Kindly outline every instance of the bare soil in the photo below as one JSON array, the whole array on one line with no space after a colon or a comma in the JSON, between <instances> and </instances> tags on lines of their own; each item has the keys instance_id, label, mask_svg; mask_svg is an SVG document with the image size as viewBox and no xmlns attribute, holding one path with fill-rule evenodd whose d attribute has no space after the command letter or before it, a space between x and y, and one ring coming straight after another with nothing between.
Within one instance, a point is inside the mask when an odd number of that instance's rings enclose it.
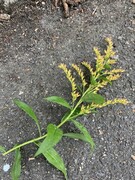
<instances>
[{"instance_id":1,"label":"bare soil","mask_svg":"<svg viewBox=\"0 0 135 180\"><path fill-rule=\"evenodd\" d=\"M107 89L104 89L102 93L109 99L116 97L124 97L133 103L127 106L118 105L111 107L107 107L90 116L80 118L91 134L96 144L96 148L91 158L89 152L89 146L80 141L76 141L64 138L57 148L57 149L62 156L67 167L69 180L135 180L135 162L131 156L135 154L135 120L134 116L135 110L135 4L130 0L88 0L74 4L67 3L71 15L67 18L64 17L64 9L62 3L58 3L56 8L53 1L34 1L30 0L24 1L23 0L11 5L6 11L1 7L1 14L5 13L11 16L9 19L0 19L0 116L0 145L4 145L7 149L11 148L14 144L23 142L37 136L38 133L34 124L26 115L13 104L13 99L18 98L32 106L40 120L43 132L49 122L57 124L64 113L65 109L55 105L45 102L42 98L52 95L58 95L70 99L70 86L58 67L59 63L65 63L69 66L73 63L79 63L84 60L93 63L94 59L93 46L98 46L102 51L105 47L104 37L112 37L117 55L118 62L117 66L127 70L120 79ZM21 180L63 180L63 175L44 160L41 156L35 160L29 160L33 155L35 148L32 144L27 147L22 148L22 167ZM12 165L13 154L4 157L0 154L0 180L10 180L10 169L7 173L3 171L3 165L8 164ZM67 131L76 129L70 125L63 128Z\"/></svg>"}]
</instances>

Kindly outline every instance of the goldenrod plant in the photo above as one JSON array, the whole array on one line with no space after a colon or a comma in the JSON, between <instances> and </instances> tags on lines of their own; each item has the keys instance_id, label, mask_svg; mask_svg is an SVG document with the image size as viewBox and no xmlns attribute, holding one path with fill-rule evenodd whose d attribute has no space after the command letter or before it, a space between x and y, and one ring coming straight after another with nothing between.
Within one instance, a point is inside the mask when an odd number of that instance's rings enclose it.
<instances>
[{"instance_id":1,"label":"goldenrod plant","mask_svg":"<svg viewBox=\"0 0 135 180\"><path fill-rule=\"evenodd\" d=\"M72 64L72 70L67 68L66 64L60 64L59 68L63 70L67 78L71 85L71 96L72 98L70 103L62 97L57 96L53 96L45 98L47 101L58 104L65 107L67 111L62 118L58 125L51 123L47 127L46 133L41 134L41 129L39 125L39 121L35 113L32 108L25 103L17 99L13 102L35 121L39 133L39 137L32 139L21 144L17 144L11 149L6 151L4 147L0 145L0 149L4 156L14 151L15 155L14 161L11 173L12 180L18 180L21 174L21 148L31 143L37 146L37 150L34 156L35 158L40 155L43 155L47 160L52 165L62 172L66 180L68 179L67 172L63 159L55 149L55 146L60 143L61 139L67 137L84 141L90 145L92 151L94 150L95 144L91 136L88 131L83 124L77 121L77 117L89 114L95 112L98 108L102 108L108 105L118 104L119 103L124 105L129 104L127 100L123 98L117 98L109 100L106 100L104 96L99 93L99 90L112 83L112 81L116 80L121 77L121 73L125 71L122 69L116 69L112 67L117 61L113 58L115 54L113 48L113 44L111 38L106 38L106 42L108 43L107 48L102 55L98 48L93 48L96 55L96 62L95 67L92 67L90 63L85 61L79 66L75 64ZM62 129L62 125L69 122L72 124L78 129L80 133L70 132L64 133ZM77 78L73 77L73 70L77 73L80 79L80 83L77 83ZM86 76L85 67L89 73L89 78L86 79L85 74Z\"/></svg>"}]
</instances>

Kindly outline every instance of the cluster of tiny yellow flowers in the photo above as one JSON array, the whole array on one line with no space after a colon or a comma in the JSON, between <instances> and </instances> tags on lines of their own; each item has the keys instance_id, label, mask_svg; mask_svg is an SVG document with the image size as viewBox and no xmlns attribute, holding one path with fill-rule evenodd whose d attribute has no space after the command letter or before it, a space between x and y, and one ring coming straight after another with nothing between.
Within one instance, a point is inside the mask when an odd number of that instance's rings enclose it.
<instances>
[{"instance_id":1,"label":"cluster of tiny yellow flowers","mask_svg":"<svg viewBox=\"0 0 135 180\"><path fill-rule=\"evenodd\" d=\"M116 63L116 60L112 59L110 59L106 62L110 65L112 65Z\"/></svg>"},{"instance_id":2,"label":"cluster of tiny yellow flowers","mask_svg":"<svg viewBox=\"0 0 135 180\"><path fill-rule=\"evenodd\" d=\"M81 108L80 114L89 114L91 111L91 105L87 105L87 106L82 105Z\"/></svg>"},{"instance_id":3,"label":"cluster of tiny yellow flowers","mask_svg":"<svg viewBox=\"0 0 135 180\"><path fill-rule=\"evenodd\" d=\"M99 48L94 48L94 51L96 55L96 72L98 72L102 70L103 68L104 70L104 57L103 57L98 49Z\"/></svg>"},{"instance_id":4,"label":"cluster of tiny yellow flowers","mask_svg":"<svg viewBox=\"0 0 135 180\"><path fill-rule=\"evenodd\" d=\"M126 100L128 99L126 99L122 98L124 99L120 98L114 98L116 99L106 101L105 103L101 104L96 104L92 103L86 106L82 105L81 107L80 114L89 114L93 109L106 107L108 105L121 104L126 105L130 102Z\"/></svg>"},{"instance_id":5,"label":"cluster of tiny yellow flowers","mask_svg":"<svg viewBox=\"0 0 135 180\"><path fill-rule=\"evenodd\" d=\"M74 79L71 73L71 70L68 70L66 65L62 63L58 66L58 67L64 71L68 80L70 81L72 89L72 92L71 93L73 102L80 96L78 92L76 92L77 86L75 82L75 77Z\"/></svg>"},{"instance_id":6,"label":"cluster of tiny yellow flowers","mask_svg":"<svg viewBox=\"0 0 135 180\"><path fill-rule=\"evenodd\" d=\"M106 80L112 81L116 80L120 78L120 74L115 74L117 75L113 74L115 75L110 75L106 77L108 79Z\"/></svg>"},{"instance_id":7,"label":"cluster of tiny yellow flowers","mask_svg":"<svg viewBox=\"0 0 135 180\"><path fill-rule=\"evenodd\" d=\"M96 88L95 86L94 92L100 91L98 90L106 86L109 82L117 80L119 77L120 79L120 74L114 74L119 72L120 73L125 71L121 69L115 69L111 71L109 71L111 72L107 71L103 74L111 74L107 76L106 77L107 80L103 80L102 82L97 83Z\"/></svg>"},{"instance_id":8,"label":"cluster of tiny yellow flowers","mask_svg":"<svg viewBox=\"0 0 135 180\"><path fill-rule=\"evenodd\" d=\"M121 73L125 71L126 70L120 69L114 69L110 71L105 71L104 74L110 74Z\"/></svg>"},{"instance_id":9,"label":"cluster of tiny yellow flowers","mask_svg":"<svg viewBox=\"0 0 135 180\"><path fill-rule=\"evenodd\" d=\"M87 84L84 77L84 73L82 71L76 64L72 64L72 66L76 71L80 77L82 82L83 87L85 87Z\"/></svg>"},{"instance_id":10,"label":"cluster of tiny yellow flowers","mask_svg":"<svg viewBox=\"0 0 135 180\"><path fill-rule=\"evenodd\" d=\"M104 87L108 84L108 81L101 81L103 82L98 83L95 88L94 91L95 94L97 91L100 91L98 90Z\"/></svg>"},{"instance_id":11,"label":"cluster of tiny yellow flowers","mask_svg":"<svg viewBox=\"0 0 135 180\"><path fill-rule=\"evenodd\" d=\"M91 75L94 75L93 69L89 63L84 61L83 60L82 65L83 65L88 69Z\"/></svg>"},{"instance_id":12,"label":"cluster of tiny yellow flowers","mask_svg":"<svg viewBox=\"0 0 135 180\"><path fill-rule=\"evenodd\" d=\"M109 83L120 78L122 72L124 72L124 70L120 68L118 69L111 69L111 66L107 66L107 65L111 65L116 63L116 60L112 59L112 58L115 54L115 52L113 50L113 44L111 38L106 38L106 42L108 43L107 49L104 51L104 55L102 55L98 49L99 48L94 48L94 51L96 55L96 66L95 71L88 62L84 61L81 64L86 67L89 71L90 75L90 84L87 83L85 79L84 74L80 67L75 64L72 64L72 66L78 74L81 79L82 83L83 90L82 91L82 98L83 96L84 90L87 84L88 84L88 89L85 91L87 92L91 91L96 94L101 88L103 88ZM92 103L86 106L82 105L81 108L80 114L87 114L91 112L91 109L104 107L110 104L115 104L119 103L122 104L126 104L129 102L125 99L117 99L117 98L113 100L109 100L102 104L96 104ZM68 70L65 64L60 64L59 67L60 68L65 72L66 76L70 82L71 83L72 91L71 93L73 102L76 101L80 94L77 90L77 86L73 77L71 73L71 70Z\"/></svg>"},{"instance_id":13,"label":"cluster of tiny yellow flowers","mask_svg":"<svg viewBox=\"0 0 135 180\"><path fill-rule=\"evenodd\" d=\"M107 38L105 39L108 44L107 49L103 52L105 52L105 59L107 60L111 57L115 55L115 52L113 50L113 43L111 39L112 38Z\"/></svg>"},{"instance_id":14,"label":"cluster of tiny yellow flowers","mask_svg":"<svg viewBox=\"0 0 135 180\"><path fill-rule=\"evenodd\" d=\"M105 70L104 75L109 75L105 77L107 78L106 79L109 81L113 81L119 79L121 75L118 73L121 73L125 71L122 69L114 69L110 71L106 71Z\"/></svg>"},{"instance_id":15,"label":"cluster of tiny yellow flowers","mask_svg":"<svg viewBox=\"0 0 135 180\"><path fill-rule=\"evenodd\" d=\"M106 102L100 105L101 104L96 104L92 103L91 105L91 109L92 107L96 108L100 108L104 107L108 105L121 104L126 105L130 102L126 100L128 99L120 98L114 98L116 99L106 101Z\"/></svg>"},{"instance_id":16,"label":"cluster of tiny yellow flowers","mask_svg":"<svg viewBox=\"0 0 135 180\"><path fill-rule=\"evenodd\" d=\"M72 98L73 103L75 100L76 102L76 100L80 95L78 92L75 91L71 92Z\"/></svg>"}]
</instances>

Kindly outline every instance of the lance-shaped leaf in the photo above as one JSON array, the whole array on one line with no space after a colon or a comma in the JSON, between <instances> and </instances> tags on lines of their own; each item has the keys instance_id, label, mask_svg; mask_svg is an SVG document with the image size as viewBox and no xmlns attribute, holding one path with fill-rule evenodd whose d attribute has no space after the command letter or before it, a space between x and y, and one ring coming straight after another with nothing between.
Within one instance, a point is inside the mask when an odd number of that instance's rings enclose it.
<instances>
[{"instance_id":1,"label":"lance-shaped leaf","mask_svg":"<svg viewBox=\"0 0 135 180\"><path fill-rule=\"evenodd\" d=\"M99 94L94 93L92 92L88 92L82 99L83 102L92 103L92 102L96 104L103 104L105 101L104 97Z\"/></svg>"},{"instance_id":2,"label":"lance-shaped leaf","mask_svg":"<svg viewBox=\"0 0 135 180\"><path fill-rule=\"evenodd\" d=\"M89 143L88 139L82 134L78 133L66 133L62 135L76 140L77 139L78 141L78 139Z\"/></svg>"},{"instance_id":3,"label":"lance-shaped leaf","mask_svg":"<svg viewBox=\"0 0 135 180\"><path fill-rule=\"evenodd\" d=\"M67 180L67 174L65 165L62 158L61 157L54 148L50 148L50 149L45 151L43 154L49 163L53 165L54 166L64 174L66 180Z\"/></svg>"},{"instance_id":4,"label":"lance-shaped leaf","mask_svg":"<svg viewBox=\"0 0 135 180\"><path fill-rule=\"evenodd\" d=\"M17 106L21 109L34 120L38 128L39 133L41 136L41 132L39 124L38 119L35 113L31 107L25 103L17 99L15 99L14 102Z\"/></svg>"},{"instance_id":5,"label":"lance-shaped leaf","mask_svg":"<svg viewBox=\"0 0 135 180\"><path fill-rule=\"evenodd\" d=\"M19 180L19 179L21 172L21 156L20 149L19 148L15 150L15 156L13 165L11 170L11 174L12 180Z\"/></svg>"},{"instance_id":6,"label":"lance-shaped leaf","mask_svg":"<svg viewBox=\"0 0 135 180\"><path fill-rule=\"evenodd\" d=\"M49 148L51 149L47 150L43 153L42 154L47 160L47 161L55 167L62 172L63 172L64 175L66 180L67 180L67 173L66 168L64 162L62 158L54 148ZM38 147L42 144L40 142L35 142L35 143Z\"/></svg>"},{"instance_id":7,"label":"lance-shaped leaf","mask_svg":"<svg viewBox=\"0 0 135 180\"><path fill-rule=\"evenodd\" d=\"M6 151L5 147L4 147L0 145L0 152L2 153L6 152Z\"/></svg>"},{"instance_id":8,"label":"lance-shaped leaf","mask_svg":"<svg viewBox=\"0 0 135 180\"><path fill-rule=\"evenodd\" d=\"M92 150L94 150L95 144L91 136L87 130L82 124L75 120L72 120L72 121L74 124L80 131L84 136L85 137L85 141L87 141L90 145Z\"/></svg>"},{"instance_id":9,"label":"lance-shaped leaf","mask_svg":"<svg viewBox=\"0 0 135 180\"><path fill-rule=\"evenodd\" d=\"M52 124L49 124L47 127L47 136L40 145L40 146L35 155L36 156L37 156L42 153L43 153L47 150L48 150L56 145L61 139L63 135L63 133L61 129L57 128L57 126Z\"/></svg>"},{"instance_id":10,"label":"lance-shaped leaf","mask_svg":"<svg viewBox=\"0 0 135 180\"><path fill-rule=\"evenodd\" d=\"M71 108L69 104L64 98L56 96L53 96L45 98L45 100L55 103L56 103L65 107L71 109Z\"/></svg>"}]
</instances>

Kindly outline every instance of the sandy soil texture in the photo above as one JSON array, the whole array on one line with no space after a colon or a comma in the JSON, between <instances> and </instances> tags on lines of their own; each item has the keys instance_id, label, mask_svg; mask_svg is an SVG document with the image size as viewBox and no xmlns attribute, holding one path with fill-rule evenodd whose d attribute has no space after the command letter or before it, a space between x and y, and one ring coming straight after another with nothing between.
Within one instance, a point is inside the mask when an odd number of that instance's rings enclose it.
<instances>
[{"instance_id":1,"label":"sandy soil texture","mask_svg":"<svg viewBox=\"0 0 135 180\"><path fill-rule=\"evenodd\" d=\"M26 115L13 104L13 99L18 98L32 106L40 120L43 130L50 121L57 125L66 109L46 102L42 98L53 95L58 95L70 99L70 86L58 66L61 63L65 63L69 66L73 63L79 64L81 61L86 60L93 63L94 59L93 46L98 46L102 51L105 47L104 37L112 37L117 55L118 62L117 66L126 70L121 79L114 83L102 92L108 99L116 97L124 97L133 103L127 106L120 105L107 107L90 116L80 118L91 134L96 144L96 148L92 157L89 157L89 146L80 141L76 141L64 138L57 148L57 149L64 159L65 163L67 167L69 180L135 180L135 162L131 156L135 154L135 119L134 115L135 111L135 4L130 0L89 0L73 4L68 4L70 14L70 18L64 18L64 10L62 5L59 1L56 8L51 0L45 1L22 0L10 6L6 11L1 7L0 13L5 15L6 18L0 18L0 144L9 149L16 143L20 143L37 136L36 126L27 115ZM22 169L21 180L64 180L63 175L49 164L41 156L34 160L29 160L33 155L35 148L32 144L27 147L22 148ZM12 165L13 154L4 157L0 154L0 180L10 180L10 171L4 172L2 167L6 164ZM65 127L65 130L76 130L70 125Z\"/></svg>"}]
</instances>

